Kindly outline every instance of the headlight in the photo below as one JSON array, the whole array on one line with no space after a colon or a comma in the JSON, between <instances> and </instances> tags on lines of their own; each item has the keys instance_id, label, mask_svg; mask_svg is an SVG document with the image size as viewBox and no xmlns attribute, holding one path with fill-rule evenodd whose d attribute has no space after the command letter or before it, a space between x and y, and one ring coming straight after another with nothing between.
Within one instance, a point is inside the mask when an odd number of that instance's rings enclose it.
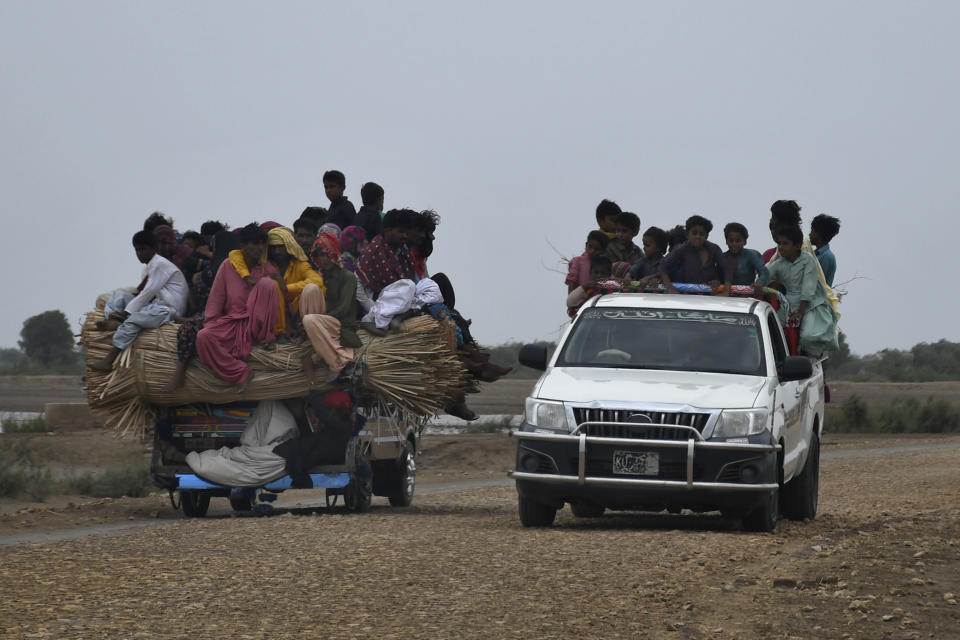
<instances>
[{"instance_id":1,"label":"headlight","mask_svg":"<svg viewBox=\"0 0 960 640\"><path fill-rule=\"evenodd\" d=\"M566 413L562 402L541 400L528 397L525 402L525 421L530 425L544 430L568 432Z\"/></svg>"},{"instance_id":2,"label":"headlight","mask_svg":"<svg viewBox=\"0 0 960 640\"><path fill-rule=\"evenodd\" d=\"M769 411L766 407L757 409L747 409L723 410L721 413L713 433L713 437L738 437L754 435L761 433L768 428Z\"/></svg>"}]
</instances>

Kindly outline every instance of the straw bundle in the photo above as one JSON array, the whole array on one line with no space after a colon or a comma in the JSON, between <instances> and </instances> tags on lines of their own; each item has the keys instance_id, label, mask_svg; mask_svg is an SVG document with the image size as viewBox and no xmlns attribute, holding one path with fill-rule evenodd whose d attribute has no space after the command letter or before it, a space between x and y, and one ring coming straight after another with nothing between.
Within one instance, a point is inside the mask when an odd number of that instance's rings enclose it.
<instances>
[{"instance_id":1,"label":"straw bundle","mask_svg":"<svg viewBox=\"0 0 960 640\"><path fill-rule=\"evenodd\" d=\"M157 329L142 331L132 345L121 353L109 374L86 368L88 403L95 414L105 416L107 425L118 435L134 433L142 437L151 431L155 418L152 407L156 405L177 405L201 402L224 403L240 400L282 399L306 396L311 388L301 369L302 357L314 353L309 342L290 342L254 347L248 359L253 373L245 393L239 394L237 387L223 380L194 357L188 367L184 384L170 394L160 390L172 377L177 366L176 341L178 325L170 323ZM358 391L359 399L370 406L391 404L416 415L433 415L477 388L456 355L456 335L452 323L421 316L406 321L402 332L373 338L361 331L363 346L357 350L356 360L366 366ZM103 357L111 347L112 332L98 331L95 323L105 317L98 309L87 314L81 333L81 343L86 347L88 363ZM323 389L324 385L315 383L314 389ZM321 368L318 379L325 377Z\"/></svg>"}]
</instances>

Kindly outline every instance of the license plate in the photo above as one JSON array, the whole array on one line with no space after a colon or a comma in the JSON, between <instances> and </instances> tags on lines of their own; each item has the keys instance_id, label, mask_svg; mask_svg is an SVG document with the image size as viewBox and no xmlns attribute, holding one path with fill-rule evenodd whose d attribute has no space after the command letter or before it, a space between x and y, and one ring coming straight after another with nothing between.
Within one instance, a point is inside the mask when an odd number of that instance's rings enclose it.
<instances>
[{"instance_id":1,"label":"license plate","mask_svg":"<svg viewBox=\"0 0 960 640\"><path fill-rule=\"evenodd\" d=\"M659 471L659 454L655 452L633 451L615 451L613 455L613 462L612 469L614 474L631 475L658 475Z\"/></svg>"}]
</instances>

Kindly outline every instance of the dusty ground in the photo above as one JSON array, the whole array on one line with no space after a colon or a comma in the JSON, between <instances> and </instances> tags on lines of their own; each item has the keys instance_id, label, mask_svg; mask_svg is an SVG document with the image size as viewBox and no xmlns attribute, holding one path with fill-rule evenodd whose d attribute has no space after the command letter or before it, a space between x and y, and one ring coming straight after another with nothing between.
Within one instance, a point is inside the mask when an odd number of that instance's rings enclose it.
<instances>
[{"instance_id":1,"label":"dusty ground","mask_svg":"<svg viewBox=\"0 0 960 640\"><path fill-rule=\"evenodd\" d=\"M516 494L503 475L512 465L514 442L504 435L425 436L419 461L418 493L410 509L392 509L380 498L368 515L302 508L269 518L233 517L225 499L214 499L208 519L188 520L170 507L165 494L112 500L59 495L40 504L0 500L0 637L19 638L394 638L888 638L960 638L960 437L828 435L824 438L820 513L813 523L782 522L773 536L743 533L738 522L712 515L616 514L578 521L564 508L552 530L523 529L516 516ZM1 436L31 438L59 468L103 467L145 450L143 445L93 431ZM504 413L528 392L530 381L507 381L487 397L490 413ZM281 500L310 500L313 492L287 492Z\"/></svg>"},{"instance_id":2,"label":"dusty ground","mask_svg":"<svg viewBox=\"0 0 960 640\"><path fill-rule=\"evenodd\" d=\"M4 511L0 535L133 519L137 528L58 542L0 545L0 615L7 638L193 637L451 638L455 637L750 638L960 638L960 615L955 594L960 593L960 438L825 438L820 515L813 523L782 522L773 536L742 533L737 522L711 515L619 514L578 521L565 508L552 530L529 530L518 525L514 488L505 485L454 491L458 482L496 483L511 464L513 442L503 435L424 437L418 497L410 509L392 509L379 499L370 514L300 511L270 518L230 517L185 520L171 509L164 496L104 501L76 500L73 507ZM157 526L139 527L142 518L153 518Z\"/></svg>"}]
</instances>

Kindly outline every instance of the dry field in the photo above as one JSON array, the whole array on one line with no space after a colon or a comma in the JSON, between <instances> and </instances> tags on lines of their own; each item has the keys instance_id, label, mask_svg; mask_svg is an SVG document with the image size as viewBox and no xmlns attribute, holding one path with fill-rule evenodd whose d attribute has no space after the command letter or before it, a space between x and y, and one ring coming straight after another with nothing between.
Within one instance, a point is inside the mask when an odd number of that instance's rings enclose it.
<instances>
[{"instance_id":1,"label":"dry field","mask_svg":"<svg viewBox=\"0 0 960 640\"><path fill-rule=\"evenodd\" d=\"M269 518L231 517L225 499L214 499L213 517L189 521L170 508L165 495L93 501L77 497L43 506L0 505L0 638L570 638L960 638L960 488L960 437L889 438L825 438L820 514L813 523L782 522L773 536L742 533L737 522L712 515L610 514L602 518L577 520L565 508L551 530L523 529L517 518L515 493L503 476L511 464L513 442L503 435L424 437L418 496L410 509L392 509L380 498L368 515L297 508ZM42 535L82 526L64 539Z\"/></svg>"},{"instance_id":2,"label":"dry field","mask_svg":"<svg viewBox=\"0 0 960 640\"><path fill-rule=\"evenodd\" d=\"M823 444L820 515L811 523L781 522L775 535L742 533L737 522L714 515L617 513L594 519L577 519L565 508L551 530L523 529L516 516L516 494L503 473L512 466L514 442L502 435L425 436L419 461L418 493L411 508L394 509L378 498L369 514L352 514L313 508L288 508L271 518L232 516L225 499L214 499L208 519L189 520L171 509L165 494L114 500L61 495L41 504L0 501L0 638L675 638L679 639L826 638L960 638L960 436L825 436ZM92 430L4 437L32 437L59 466L84 467L107 464L144 446ZM484 413L508 413L526 394L531 382L506 380L474 398L490 403ZM293 491L281 497L291 507L312 493Z\"/></svg>"}]
</instances>

